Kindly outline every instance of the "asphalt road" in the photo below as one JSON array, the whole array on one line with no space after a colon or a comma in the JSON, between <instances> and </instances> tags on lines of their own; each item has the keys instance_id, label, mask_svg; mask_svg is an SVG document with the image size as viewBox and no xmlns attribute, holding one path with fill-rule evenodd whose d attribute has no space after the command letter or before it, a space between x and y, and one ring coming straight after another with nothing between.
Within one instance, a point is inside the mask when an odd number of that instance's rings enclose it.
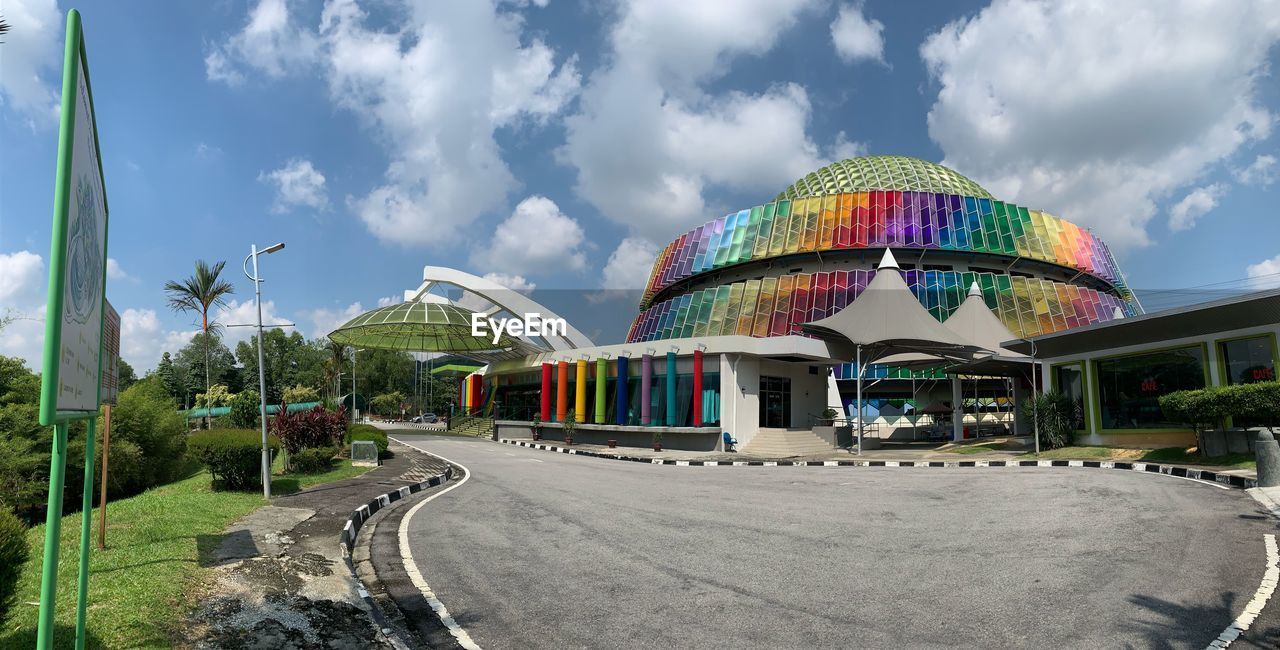
<instances>
[{"instance_id":1,"label":"asphalt road","mask_svg":"<svg viewBox=\"0 0 1280 650\"><path fill-rule=\"evenodd\" d=\"M411 551L418 568L459 623L484 648L647 647L1117 647L1202 648L1221 632L1252 598L1265 570L1264 533L1279 533L1276 522L1246 494L1182 479L1098 469L691 467L658 466L563 455L472 439L393 433L394 437L468 467L470 481L427 505L408 522ZM1277 647L1280 631L1275 598L1241 646Z\"/></svg>"}]
</instances>

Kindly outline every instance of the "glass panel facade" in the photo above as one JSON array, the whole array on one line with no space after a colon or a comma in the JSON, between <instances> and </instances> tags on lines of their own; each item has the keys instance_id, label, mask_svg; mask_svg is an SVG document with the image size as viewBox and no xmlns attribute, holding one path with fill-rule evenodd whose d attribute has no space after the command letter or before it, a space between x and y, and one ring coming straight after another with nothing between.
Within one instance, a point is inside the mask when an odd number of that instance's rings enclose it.
<instances>
[{"instance_id":1,"label":"glass panel facade","mask_svg":"<svg viewBox=\"0 0 1280 650\"><path fill-rule=\"evenodd\" d=\"M1252 338L1223 342L1218 345L1225 371L1223 381L1227 385L1252 383L1260 381L1270 381L1276 379L1273 355L1273 340L1271 336L1261 336Z\"/></svg>"},{"instance_id":2,"label":"glass panel facade","mask_svg":"<svg viewBox=\"0 0 1280 650\"><path fill-rule=\"evenodd\" d=\"M790 378L761 376L760 381L759 406L759 421L761 427L776 428L784 428L789 426L791 421L791 395Z\"/></svg>"},{"instance_id":3,"label":"glass panel facade","mask_svg":"<svg viewBox=\"0 0 1280 650\"><path fill-rule=\"evenodd\" d=\"M1158 397L1179 390L1203 388L1205 384L1204 349L1198 345L1170 350L1096 361L1102 429L1184 428L1182 424L1166 420L1158 405Z\"/></svg>"},{"instance_id":4,"label":"glass panel facade","mask_svg":"<svg viewBox=\"0 0 1280 650\"><path fill-rule=\"evenodd\" d=\"M1083 416L1085 400L1083 367L1079 364L1059 366L1054 369L1054 386L1056 390L1070 398L1076 405L1076 412L1079 416L1075 425L1075 430L1084 430L1084 424Z\"/></svg>"}]
</instances>

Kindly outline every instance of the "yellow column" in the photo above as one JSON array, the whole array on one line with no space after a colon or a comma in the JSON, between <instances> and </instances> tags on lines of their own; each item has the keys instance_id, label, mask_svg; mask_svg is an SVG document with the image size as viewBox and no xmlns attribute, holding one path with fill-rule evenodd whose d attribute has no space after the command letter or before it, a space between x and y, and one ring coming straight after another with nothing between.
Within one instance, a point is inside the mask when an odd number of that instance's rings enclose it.
<instances>
[{"instance_id":1,"label":"yellow column","mask_svg":"<svg viewBox=\"0 0 1280 650\"><path fill-rule=\"evenodd\" d=\"M577 422L586 422L586 409L587 383L588 379L587 370L587 360L578 359L576 367L575 414L575 418Z\"/></svg>"}]
</instances>

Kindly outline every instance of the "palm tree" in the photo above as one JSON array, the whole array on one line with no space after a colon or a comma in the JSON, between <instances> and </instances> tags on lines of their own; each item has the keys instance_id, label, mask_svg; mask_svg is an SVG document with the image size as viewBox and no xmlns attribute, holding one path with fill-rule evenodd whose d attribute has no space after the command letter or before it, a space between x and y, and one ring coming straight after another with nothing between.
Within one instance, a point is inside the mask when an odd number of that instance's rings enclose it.
<instances>
[{"instance_id":1,"label":"palm tree","mask_svg":"<svg viewBox=\"0 0 1280 650\"><path fill-rule=\"evenodd\" d=\"M195 265L195 273L181 282L167 281L163 289L168 295L168 306L178 313L200 313L205 362L206 395L211 385L209 370L209 338L211 333L216 334L218 323L210 321L209 314L210 309L216 306L225 306L225 297L234 293L232 285L219 277L225 265L225 261L219 261L211 267L205 260L196 260ZM208 412L206 412L206 428L208 425Z\"/></svg>"},{"instance_id":2,"label":"palm tree","mask_svg":"<svg viewBox=\"0 0 1280 650\"><path fill-rule=\"evenodd\" d=\"M328 384L334 391L334 395L335 399L341 399L340 391L340 387L336 387L340 374L346 363L346 346L328 339L326 339L326 343L324 348L329 357L326 361L325 366L325 377Z\"/></svg>"}]
</instances>

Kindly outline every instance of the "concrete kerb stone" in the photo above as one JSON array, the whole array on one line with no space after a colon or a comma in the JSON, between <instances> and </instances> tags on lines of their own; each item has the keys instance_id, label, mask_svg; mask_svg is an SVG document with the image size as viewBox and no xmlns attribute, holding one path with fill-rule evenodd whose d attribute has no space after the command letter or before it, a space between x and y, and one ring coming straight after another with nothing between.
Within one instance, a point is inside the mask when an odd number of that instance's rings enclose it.
<instances>
[{"instance_id":1,"label":"concrete kerb stone","mask_svg":"<svg viewBox=\"0 0 1280 650\"><path fill-rule=\"evenodd\" d=\"M411 495L444 483L453 478L453 467L450 466L443 472L422 481L406 485L375 497L365 504L355 509L345 523L339 541L342 557L351 577L355 581L359 595L366 604L371 615L379 628L390 643L399 650L407 650L410 646L400 639L371 596L367 586L360 578L353 562L352 551L364 523L380 510Z\"/></svg>"},{"instance_id":2,"label":"concrete kerb stone","mask_svg":"<svg viewBox=\"0 0 1280 650\"><path fill-rule=\"evenodd\" d=\"M1256 488L1257 480L1247 477L1179 466L1151 463L1119 461L1069 460L1007 460L930 461L856 460L791 460L709 461L664 459L623 455L568 448L541 443L503 438L498 442L534 449L613 460L685 467L737 466L766 467L885 467L908 468L951 468L1058 467L1109 469L1156 473L1214 483L1237 489Z\"/></svg>"}]
</instances>

